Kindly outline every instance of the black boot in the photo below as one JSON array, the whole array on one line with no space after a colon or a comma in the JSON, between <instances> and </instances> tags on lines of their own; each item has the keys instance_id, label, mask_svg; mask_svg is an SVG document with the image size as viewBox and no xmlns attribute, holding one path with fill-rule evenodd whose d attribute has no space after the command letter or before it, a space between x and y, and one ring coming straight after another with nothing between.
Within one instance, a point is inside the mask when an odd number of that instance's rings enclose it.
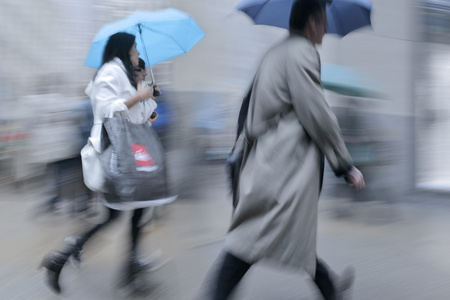
<instances>
[{"instance_id":1,"label":"black boot","mask_svg":"<svg viewBox=\"0 0 450 300\"><path fill-rule=\"evenodd\" d=\"M83 249L81 247L77 247L70 257L72 266L78 270L80 269L81 263L81 257L83 253Z\"/></svg>"},{"instance_id":2,"label":"black boot","mask_svg":"<svg viewBox=\"0 0 450 300\"><path fill-rule=\"evenodd\" d=\"M75 269L79 270L81 265L81 258L83 253L83 249L81 245L81 238L76 236L70 236L65 239L66 244L74 248L70 257L70 261L72 265Z\"/></svg>"},{"instance_id":3,"label":"black boot","mask_svg":"<svg viewBox=\"0 0 450 300\"><path fill-rule=\"evenodd\" d=\"M352 286L354 281L355 276L355 272L353 268L349 267L344 270L344 271L339 277L337 281L336 288L336 300L341 300L345 299L345 294L347 294Z\"/></svg>"},{"instance_id":4,"label":"black boot","mask_svg":"<svg viewBox=\"0 0 450 300\"><path fill-rule=\"evenodd\" d=\"M49 253L44 257L40 266L47 269L47 273L46 280L49 287L53 291L58 294L62 292L59 283L59 277L62 269L69 256L68 254L59 251L55 251Z\"/></svg>"},{"instance_id":5,"label":"black boot","mask_svg":"<svg viewBox=\"0 0 450 300\"><path fill-rule=\"evenodd\" d=\"M151 268L151 264L143 261L137 258L137 254L133 253L125 264L123 270L123 274L121 278L121 284L119 284L123 287L130 286L136 286L136 280L140 277L142 277L138 275L141 275L146 272Z\"/></svg>"},{"instance_id":6,"label":"black boot","mask_svg":"<svg viewBox=\"0 0 450 300\"><path fill-rule=\"evenodd\" d=\"M129 263L129 269L131 273L135 273L136 274L142 272L144 272L151 268L151 263L140 259L132 259Z\"/></svg>"}]
</instances>

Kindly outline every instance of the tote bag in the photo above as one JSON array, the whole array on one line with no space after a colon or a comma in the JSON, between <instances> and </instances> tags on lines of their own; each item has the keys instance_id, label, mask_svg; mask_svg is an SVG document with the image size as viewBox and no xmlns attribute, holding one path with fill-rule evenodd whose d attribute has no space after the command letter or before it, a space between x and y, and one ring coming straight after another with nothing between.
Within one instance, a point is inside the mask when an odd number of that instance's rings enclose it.
<instances>
[{"instance_id":1,"label":"tote bag","mask_svg":"<svg viewBox=\"0 0 450 300\"><path fill-rule=\"evenodd\" d=\"M167 173L166 160L166 155L160 140L156 132L148 122L141 124L132 123L129 119L121 116L114 116L116 117L106 119L103 123L101 135L101 147L102 151L100 157L101 163L103 167L105 178L105 186L109 194L106 198L108 202L120 202L118 203L155 200L174 200L176 196L169 184Z\"/></svg>"}]
</instances>

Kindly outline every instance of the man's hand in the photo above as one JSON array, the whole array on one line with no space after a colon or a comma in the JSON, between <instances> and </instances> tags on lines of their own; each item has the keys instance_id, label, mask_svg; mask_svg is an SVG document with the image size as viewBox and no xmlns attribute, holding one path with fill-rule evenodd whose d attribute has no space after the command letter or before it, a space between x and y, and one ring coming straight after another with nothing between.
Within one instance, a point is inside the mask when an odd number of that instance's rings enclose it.
<instances>
[{"instance_id":1,"label":"man's hand","mask_svg":"<svg viewBox=\"0 0 450 300\"><path fill-rule=\"evenodd\" d=\"M362 190L365 186L363 175L357 168L353 166L352 168L345 177L346 182L352 187L357 190Z\"/></svg>"},{"instance_id":2,"label":"man's hand","mask_svg":"<svg viewBox=\"0 0 450 300\"><path fill-rule=\"evenodd\" d=\"M152 126L158 118L159 116L159 114L155 112L157 114L153 117L155 118L151 118L151 116L148 120L151 122Z\"/></svg>"},{"instance_id":3,"label":"man's hand","mask_svg":"<svg viewBox=\"0 0 450 300\"><path fill-rule=\"evenodd\" d=\"M159 95L161 94L161 91L159 87L155 84L153 84L153 88L155 92L156 90L158 96Z\"/></svg>"}]
</instances>

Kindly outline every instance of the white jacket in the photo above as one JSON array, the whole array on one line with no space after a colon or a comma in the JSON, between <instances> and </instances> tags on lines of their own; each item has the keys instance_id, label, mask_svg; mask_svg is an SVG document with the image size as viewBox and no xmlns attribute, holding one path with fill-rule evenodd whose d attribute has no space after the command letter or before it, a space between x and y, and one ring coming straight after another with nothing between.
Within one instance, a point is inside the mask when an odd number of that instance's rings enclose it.
<instances>
[{"instance_id":1,"label":"white jacket","mask_svg":"<svg viewBox=\"0 0 450 300\"><path fill-rule=\"evenodd\" d=\"M91 141L96 151L100 153L100 141L102 125L104 119L113 117L116 112L123 112L127 113L132 123L146 123L157 106L156 102L151 99L141 102L128 109L124 102L136 94L137 90L131 85L128 78L122 61L117 57L102 66L95 77L89 84L85 91L90 98L93 110L94 120L94 124L91 133Z\"/></svg>"}]
</instances>

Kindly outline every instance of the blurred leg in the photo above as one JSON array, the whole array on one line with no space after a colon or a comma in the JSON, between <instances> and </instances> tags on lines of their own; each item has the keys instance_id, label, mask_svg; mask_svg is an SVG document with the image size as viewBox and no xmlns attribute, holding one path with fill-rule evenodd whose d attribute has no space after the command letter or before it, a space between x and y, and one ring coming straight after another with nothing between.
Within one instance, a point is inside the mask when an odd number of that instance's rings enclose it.
<instances>
[{"instance_id":1,"label":"blurred leg","mask_svg":"<svg viewBox=\"0 0 450 300\"><path fill-rule=\"evenodd\" d=\"M316 271L314 280L316 284L323 296L325 300L332 300L336 299L336 292L335 285L331 278L328 270L326 266L323 262L318 259L316 261Z\"/></svg>"},{"instance_id":2,"label":"blurred leg","mask_svg":"<svg viewBox=\"0 0 450 300\"><path fill-rule=\"evenodd\" d=\"M251 265L228 253L226 253L220 270L218 276L216 285L216 289L214 292L214 300L226 300L249 269Z\"/></svg>"},{"instance_id":3,"label":"blurred leg","mask_svg":"<svg viewBox=\"0 0 450 300\"><path fill-rule=\"evenodd\" d=\"M109 214L108 218L102 223L96 225L91 229L79 237L76 242L78 247L82 248L85 243L97 232L102 228L110 223L114 220L120 215L120 211L111 209L109 208L108 210Z\"/></svg>"},{"instance_id":4,"label":"blurred leg","mask_svg":"<svg viewBox=\"0 0 450 300\"><path fill-rule=\"evenodd\" d=\"M131 220L131 251L132 255L136 254L138 245L139 238L142 226L140 226L140 221L142 217L144 210L145 209L142 208L134 210L133 216Z\"/></svg>"},{"instance_id":5,"label":"blurred leg","mask_svg":"<svg viewBox=\"0 0 450 300\"><path fill-rule=\"evenodd\" d=\"M84 244L98 231L117 217L121 213L115 210L109 209L109 215L106 221L102 223L95 226L80 237L76 238L75 239L74 243L69 244L64 250L60 251L53 251L46 255L42 261L41 265L47 269L47 274L46 279L49 286L55 293L60 293L61 289L59 283L59 277L60 273L66 262L70 256L80 252Z\"/></svg>"}]
</instances>

